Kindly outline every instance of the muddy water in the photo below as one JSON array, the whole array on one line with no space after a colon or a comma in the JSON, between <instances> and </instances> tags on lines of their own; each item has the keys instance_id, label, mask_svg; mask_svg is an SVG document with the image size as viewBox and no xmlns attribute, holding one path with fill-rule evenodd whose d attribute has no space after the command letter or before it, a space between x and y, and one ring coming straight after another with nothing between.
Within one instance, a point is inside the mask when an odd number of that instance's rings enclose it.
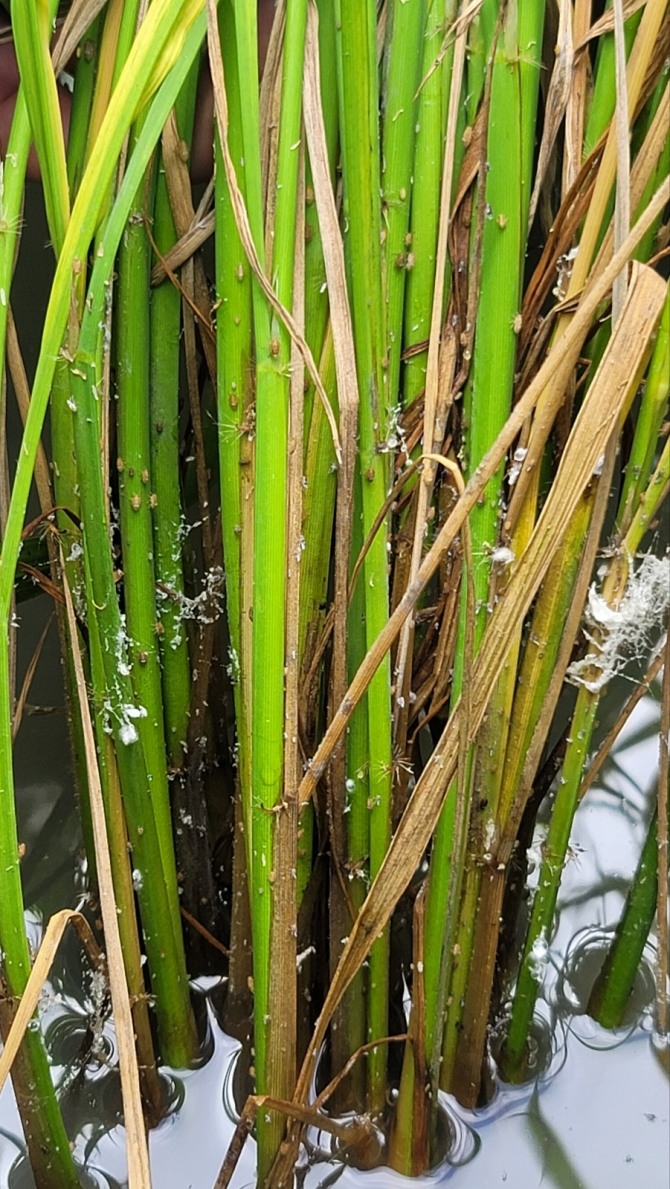
<instances>
[{"instance_id":1,"label":"muddy water","mask_svg":"<svg viewBox=\"0 0 670 1189\"><path fill-rule=\"evenodd\" d=\"M597 957L620 913L628 880L636 865L649 814L649 790L656 764L657 705L650 699L640 705L614 758L578 812L560 899L557 927L548 952L543 997L538 1008L540 1035L545 1037L536 1079L523 1087L500 1086L486 1110L468 1113L444 1095L452 1139L443 1163L419 1182L410 1182L382 1167L365 1174L342 1166L331 1156L326 1135L310 1133L303 1184L309 1189L337 1183L343 1189L450 1184L456 1189L483 1189L504 1184L509 1189L666 1189L670 1180L668 1079L653 1034L653 939L649 942L638 980L634 1010L624 1028L613 1034L598 1028L583 1011ZM58 675L55 632L52 626L37 672L17 745L16 762L20 839L27 845L23 871L31 939L38 944L42 919L61 906L75 904L84 887L83 872L76 872L79 836ZM90 1025L96 1006L74 943L68 944L42 1012L57 1081L67 1085L67 1124L89 1185L115 1189L127 1183L118 1080L114 1072L115 1038L109 1021L100 1026L95 1052L90 1050ZM155 1189L211 1189L235 1126L232 1080L238 1045L221 1031L210 1011L211 1056L201 1069L166 1076L171 1111L149 1139ZM33 1182L21 1157L24 1141L10 1085L0 1095L0 1189L28 1189ZM45 598L21 605L19 626L20 664L26 666L49 612ZM254 1185L254 1149L249 1142L232 1183L238 1188ZM18 301L39 301L30 284ZM214 987L203 982L195 991L206 997ZM29 365L37 344L25 344Z\"/></svg>"}]
</instances>

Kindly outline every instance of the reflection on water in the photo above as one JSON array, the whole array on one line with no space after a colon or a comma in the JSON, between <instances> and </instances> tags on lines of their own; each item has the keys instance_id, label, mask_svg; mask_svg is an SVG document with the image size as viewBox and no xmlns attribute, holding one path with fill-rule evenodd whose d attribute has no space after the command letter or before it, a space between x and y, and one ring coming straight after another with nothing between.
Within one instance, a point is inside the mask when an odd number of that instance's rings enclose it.
<instances>
[{"instance_id":1,"label":"reflection on water","mask_svg":"<svg viewBox=\"0 0 670 1189\"><path fill-rule=\"evenodd\" d=\"M420 1182L425 1185L453 1185L455 1189L483 1189L504 1184L510 1189L666 1189L670 1179L667 1067L653 1045L653 939L647 946L636 985L633 1011L618 1031L605 1031L585 1014L585 1004L605 946L620 915L628 884L641 850L649 814L648 793L656 763L657 704L649 698L639 704L599 787L591 790L578 813L560 896L558 922L544 958L545 979L534 1035L536 1078L524 1086L499 1085L493 1101L482 1111L465 1111L446 1094L441 1098L451 1137L448 1159ZM87 1166L87 1187L123 1189L127 1175L113 1027L98 1017L76 941L71 942L42 1013L56 1081L67 1084L66 1121L78 1161ZM77 843L76 812L68 785L69 761L63 719L27 718L18 740L17 772L21 840L28 844L23 869L26 890L47 914L73 898L72 881ZM211 1189L234 1129L233 1071L238 1045L221 1031L210 1009L211 1057L199 1070L165 1074L170 1110L149 1139L155 1189ZM331 1156L328 1137L316 1130L310 1137L311 1162L302 1172L305 1189L337 1184L344 1189L371 1189L416 1184L385 1169L362 1172L343 1167ZM32 1189L32 1178L24 1160L20 1123L9 1085L0 1096L0 1189ZM233 1182L235 1189L254 1185L254 1147L248 1142ZM27 921L32 944L40 942L41 912L30 912ZM31 701L54 696L40 690L39 670ZM211 980L202 980L198 992L206 997L213 989ZM25 640L32 630L26 609Z\"/></svg>"}]
</instances>

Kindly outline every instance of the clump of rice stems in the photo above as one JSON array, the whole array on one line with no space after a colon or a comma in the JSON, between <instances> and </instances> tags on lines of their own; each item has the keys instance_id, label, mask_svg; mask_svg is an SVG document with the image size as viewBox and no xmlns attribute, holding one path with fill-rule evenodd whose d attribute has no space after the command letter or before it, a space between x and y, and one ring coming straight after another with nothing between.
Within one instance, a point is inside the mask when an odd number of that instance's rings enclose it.
<instances>
[{"instance_id":1,"label":"clump of rice stems","mask_svg":"<svg viewBox=\"0 0 670 1189\"><path fill-rule=\"evenodd\" d=\"M295 960L283 967L288 981L282 990L284 1001L271 994L270 951L278 928L282 953L290 956L295 940L295 895L280 898L286 914L282 922L274 914L274 880L295 881L295 860L287 862L281 846L284 832L274 827L282 796L284 756L284 628L286 601L286 553L288 410L290 338L284 325L280 324L256 279L252 283L253 328L256 355L255 470L253 545L254 607L252 639L251 815L245 826L249 833L251 916L253 943L255 1077L258 1088L286 1097L295 1047ZM307 10L306 3L298 0L288 5L282 80L282 108L286 115L279 128L276 174L277 193L271 256L265 263L273 278L278 300L285 306L292 306L301 111L301 80ZM245 114L242 133L251 234L260 260L265 256L263 229L256 48L257 40L256 14L249 8L244 14L238 6L235 17L240 102ZM265 1116L259 1123L259 1175L264 1178L281 1136L282 1121ZM228 176L229 188L237 182Z\"/></svg>"},{"instance_id":2,"label":"clump of rice stems","mask_svg":"<svg viewBox=\"0 0 670 1189\"><path fill-rule=\"evenodd\" d=\"M135 885L141 908L146 948L165 947L162 973L156 964L159 948L152 963L152 979L167 979L162 992L156 991L162 1049L178 1061L189 1061L196 1050L183 955L171 832L160 797L160 782L166 783L165 757L158 771L156 788L152 787L150 761L137 725L150 716L136 685L136 667L141 668L144 660L139 650L132 664L127 641L126 626L116 598L112 560L103 543L108 532L100 471L93 469L81 483L85 552L89 590L89 629L99 632L105 679L102 706L107 715L107 728L118 742L117 758L136 873ZM104 265L94 270L72 375L74 380L73 413L78 456L83 459L94 456L97 428L95 407L100 379L92 363L106 296L107 279ZM133 176L140 182L142 156L153 143L150 114L132 154L122 190L128 212ZM125 205L117 203L106 229L106 235L116 236ZM162 734L162 711L159 699L150 703L154 717L148 722ZM144 468L138 467L138 480L146 497ZM151 524L149 519L146 555L151 558ZM146 448L148 454L148 416L145 416ZM142 797L142 789L151 790L151 798ZM129 512L137 511L131 500Z\"/></svg>"},{"instance_id":3,"label":"clump of rice stems","mask_svg":"<svg viewBox=\"0 0 670 1189\"><path fill-rule=\"evenodd\" d=\"M315 1028L313 1043L302 1066L295 1097L303 1103L308 1092L320 1047L339 1001L369 952L374 939L388 921L437 824L444 797L444 782L449 783L457 770L460 730L473 737L481 725L487 704L504 659L499 646L523 619L546 573L567 518L572 514L606 443L609 416L616 418L623 411L626 385L620 385L617 393L609 384L589 391L523 563L510 580L510 594L496 606L473 668L473 692L466 720L459 702L437 745L437 760L426 766L394 835L385 860L353 926ZM351 685L302 782L301 799L307 799L344 732L358 698L364 692L424 586L436 572L443 549L447 548L519 429L556 363L547 359L507 423L477 476L463 491L460 503L444 525L421 566L417 582L400 604ZM615 275L617 263L593 289L562 342L572 359L599 301ZM635 271L629 299L643 319L647 298L653 298L652 307L659 316L662 283L652 272ZM645 229L644 223L626 242L621 254L630 252ZM609 400L613 402L603 424L603 403ZM289 1145L277 1166L285 1171Z\"/></svg>"},{"instance_id":4,"label":"clump of rice stems","mask_svg":"<svg viewBox=\"0 0 670 1189\"><path fill-rule=\"evenodd\" d=\"M580 780L591 739L600 693L609 679L631 655L639 655L667 611L670 586L670 567L667 562L648 555L636 573L628 571L630 536L608 571L601 595L593 590L589 601L592 635L596 650L572 665L569 674L580 686L544 849L544 854L523 953L502 1060L502 1067L507 1077L514 1078L521 1070L539 982L537 966L533 964L534 948L539 937L548 934L555 907L561 873L565 862Z\"/></svg>"},{"instance_id":5,"label":"clump of rice stems","mask_svg":"<svg viewBox=\"0 0 670 1189\"><path fill-rule=\"evenodd\" d=\"M62 242L40 358L3 541L2 586L0 592L2 616L2 721L5 737L11 732L11 710L7 645L12 585L25 507L47 399L69 311L72 262L82 258L95 229L102 189L111 179L111 170L133 113L146 90L146 71L159 67L167 35L185 35L196 13L181 14L177 5L159 1L144 33L136 41L126 78L129 96L137 96L130 111L120 97L113 103L90 166L83 180L75 209L78 217L69 223ZM4 974L11 994L19 996L31 965L22 924L22 909L13 800L11 748L2 748L2 788L7 811L3 816L2 845L3 850L2 939ZM65 1184L76 1184L76 1176L55 1101L39 1032L30 1031L26 1041L25 1060L31 1081L38 1087L43 1106L27 1129L30 1136L40 1134L44 1160L35 1155L34 1162L44 1184L44 1165ZM182 80L181 65L173 71L155 103L148 121L149 132L138 154L134 188L138 187L155 139ZM88 360L95 355L98 324L104 305L105 281L112 259L104 263L104 247L98 255L98 300L90 303ZM84 455L96 461L99 499L105 543L100 559L102 566L109 547L98 459L97 416L93 408ZM123 707L135 707L132 694L117 709L116 730L124 749L134 727ZM116 224L109 227L110 246L118 244L133 190L128 186L117 210ZM110 657L115 669L112 680L116 687L120 674L116 672L117 631ZM183 53L195 53L197 41L192 34ZM112 580L108 607L118 606ZM72 387L87 379L81 367ZM173 1050L176 1057L193 1051L189 1042L187 1050ZM167 948L171 968L174 937ZM82 391L85 398L94 395L90 387ZM202 38L203 24L192 32ZM162 19L166 22L159 35L158 28Z\"/></svg>"},{"instance_id":6,"label":"clump of rice stems","mask_svg":"<svg viewBox=\"0 0 670 1189\"><path fill-rule=\"evenodd\" d=\"M666 4L651 0L624 21L620 2L590 31L590 4L561 5L555 31L539 1L281 0L264 59L271 6L231 0L110 0L80 41L68 145L64 145L44 6L19 5L14 26L22 81L0 193L0 359L2 363L29 139L36 143L57 266L5 525L0 580L0 786L7 808L0 824L0 937L3 985L20 997L30 971L19 876L11 753L10 612L24 516L49 397L54 497L40 479L44 514L54 518L79 623L63 642L72 682L80 648L96 739L119 928L149 1122L161 1115L157 1059L188 1066L198 1051L188 976L226 968L225 1024L243 1039L250 1098L218 1185L228 1182L243 1136L256 1126L259 1186L292 1183L300 1135L318 1107L367 1118L327 1124L353 1161L379 1160L371 1122L388 1130L388 1163L414 1176L436 1159L438 1090L475 1107L490 1090L489 1031L509 983L513 1000L497 1060L504 1078L522 1079L540 980L538 957L550 933L602 689L656 644L667 603L668 559L655 554L652 534L668 490L668 294L656 266L666 242L668 85L660 30ZM668 807L660 796L625 910L588 1008L609 1027L620 1021L653 917ZM23 1112L39 1189L48 1184L43 1148L65 1186L77 1182L38 1029L29 1030L14 1073L18 1098L32 1081L46 1106ZM562 753L540 876L519 954L507 952L517 924L525 839L549 782L548 739ZM188 142L202 139L200 50L206 31L215 111L215 176L198 207L191 190ZM214 230L214 294L195 244ZM201 937L185 946L181 918ZM564 684L578 687L566 716Z\"/></svg>"},{"instance_id":7,"label":"clump of rice stems","mask_svg":"<svg viewBox=\"0 0 670 1189\"><path fill-rule=\"evenodd\" d=\"M116 366L119 515L123 569L125 637L118 642L119 663L128 665L138 710L136 731L142 741L161 847L167 862L172 843L165 763L165 743L158 655L157 617L152 529L152 495L149 451L149 311L148 292L150 249L143 229L143 208L152 202L151 177L143 180L134 202L120 251L117 302Z\"/></svg>"},{"instance_id":8,"label":"clump of rice stems","mask_svg":"<svg viewBox=\"0 0 670 1189\"><path fill-rule=\"evenodd\" d=\"M557 623L564 619L570 598L570 557L575 558L581 538L579 526L575 522L572 547L566 543L562 564L557 556L553 574L544 589L544 600L547 605L563 590L554 612L557 618L553 623L550 617L540 631L531 627L526 657L531 655L536 646L534 641L546 641L537 648L537 654L543 663L539 664L534 685L530 672L523 673L519 685L519 698L528 701L528 690L534 691L534 708L525 728L527 741L534 729L542 704L541 688L546 688L551 669L547 652L547 644L551 652L559 638ZM462 1058L460 1063L464 1085L455 1087L460 1096L476 1093L479 1082L477 1063L481 1061L483 1054L484 1033L488 1012L482 999L481 986L490 983L494 950L490 944L484 942L485 930L483 925L480 934L482 945L487 944L489 969L491 973L479 982L476 978L472 983L470 995L465 995L465 1007L464 1026L460 1047ZM499 706L492 702L489 720L489 728L493 742L487 739L485 729L482 738L482 755L487 758L484 772L488 770L490 779L482 781L480 774L477 784L477 789L492 827L482 849L490 853L495 834L495 811L497 800L495 787L506 766L495 759L496 747L504 746L505 732L505 722L509 715L510 698L514 687L514 664L508 669L505 685L501 687L500 693L502 700ZM531 501L526 503L526 510L518 521L518 528L512 539L510 557L522 552L531 521L530 516L533 505ZM507 761L509 781L507 788L511 791L515 789L511 775L514 754L510 749ZM464 997L457 984L453 989L455 1001L460 1002ZM580 252L583 266L588 267L588 247L585 254ZM504 819L501 815L497 830L504 830ZM481 952L476 965L481 973ZM475 931L464 931L464 937L472 936ZM605 187L605 173L602 177L601 193ZM515 498L520 497L520 490L515 490ZM496 881L492 880L488 883L490 889ZM490 920L497 910L492 908ZM503 808L503 813L507 813L509 808ZM520 760L524 752L518 752ZM561 601L563 610L558 609ZM573 270L572 285L575 278ZM480 914L482 921L485 914Z\"/></svg>"},{"instance_id":9,"label":"clump of rice stems","mask_svg":"<svg viewBox=\"0 0 670 1189\"><path fill-rule=\"evenodd\" d=\"M532 140L539 79L537 49L542 40L543 7L534 3L509 7L491 31L490 52L493 60L482 101L487 120L486 141L481 150L470 273L473 294L468 296L468 315L474 322L473 356L465 391L463 447L468 474L474 470L503 425L511 406L526 236ZM504 569L493 570L499 527L503 474L502 467L490 484L485 497L470 519L474 572L462 581L473 583L476 616L474 646L476 651L486 621L490 581L504 582ZM504 746L506 705L515 662L511 653L506 674L488 715L496 741L486 741L487 725L482 732L482 753L488 757L483 771L479 753L471 758L463 790L468 799L463 811L470 820L470 840L480 833L482 854L486 849L486 818L498 767L494 751ZM457 937L442 944L457 947L458 956L448 994L455 1005L464 1003L474 931L470 923L477 911L481 867L475 862L467 872ZM453 850L455 796L446 811L427 909L427 934L430 940L440 918L439 879L446 891L447 857ZM449 1012L444 1039L441 1083L453 1087L460 1023L458 1007ZM456 647L452 698L460 694L463 681L467 681L465 641L465 601L462 593L460 632ZM486 804L486 814L470 816L469 806L474 796L473 781L479 805ZM456 872L463 871L465 853L452 860ZM518 163L515 171L509 168L510 157Z\"/></svg>"},{"instance_id":10,"label":"clump of rice stems","mask_svg":"<svg viewBox=\"0 0 670 1189\"><path fill-rule=\"evenodd\" d=\"M0 672L2 729L5 766L0 778L3 806L3 827L0 833L3 875L0 896L0 952L3 956L2 983L3 1010L0 1026L5 1037L13 1017L12 998L18 1002L29 977L31 962L23 924L23 906L11 762L12 719L14 711L14 691L10 682L9 644L12 572L4 597ZM30 94L33 126L40 115L44 119L52 109L45 91L54 77L49 67L47 44L33 12L18 33L23 59L35 67L31 83L22 82L0 185L1 218L0 251L0 358L4 369L10 286L20 222L19 212L31 134L26 94ZM14 1066L13 1079L34 1175L40 1187L47 1185L52 1177L62 1179L63 1185L78 1185L78 1179L52 1083L48 1063L39 1031L30 1026ZM54 4L44 9L43 16L47 29L56 9ZM42 125L42 150L55 128ZM62 137L58 121L54 162L59 162L58 141L62 152ZM60 216L67 218L68 202ZM59 212L51 211L55 222Z\"/></svg>"},{"instance_id":11,"label":"clump of rice stems","mask_svg":"<svg viewBox=\"0 0 670 1189\"><path fill-rule=\"evenodd\" d=\"M644 390L631 457L635 462L628 474L619 505L618 524L630 525L602 579L602 594L592 587L586 612L589 644L585 656L572 664L566 674L580 686L548 833L542 869L528 929L504 1052L503 1067L508 1073L520 1071L538 985L530 959L537 937L550 929L583 769L590 744L600 693L612 676L633 656L638 656L646 649L667 606L667 589L670 578L667 561L647 555L636 570L629 561L636 553L650 519L634 514L643 507L653 516L662 487L650 473L654 461L646 434L657 429L658 390L656 381ZM649 377L657 377L657 362L664 357L667 346L662 322L649 369ZM606 470L613 464L604 456L602 466ZM637 490L637 509L633 504L632 491ZM638 479L649 486L640 490ZM667 296L662 317L667 317Z\"/></svg>"}]
</instances>

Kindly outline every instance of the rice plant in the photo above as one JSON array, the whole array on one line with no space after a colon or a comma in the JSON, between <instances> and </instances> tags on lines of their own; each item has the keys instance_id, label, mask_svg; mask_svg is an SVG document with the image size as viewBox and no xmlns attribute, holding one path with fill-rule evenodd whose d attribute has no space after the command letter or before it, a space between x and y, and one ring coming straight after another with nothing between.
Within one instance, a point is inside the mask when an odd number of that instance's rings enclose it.
<instances>
[{"instance_id":1,"label":"rice plant","mask_svg":"<svg viewBox=\"0 0 670 1189\"><path fill-rule=\"evenodd\" d=\"M291 1185L304 1127L317 1120L347 1159L418 1176L440 1159L439 1090L470 1108L487 1101L494 1078L526 1079L535 1008L575 811L590 782L592 737L602 690L633 661L659 666L670 598L670 564L658 528L668 490L668 58L666 2L546 5L538 0L106 0L13 2L2 55L7 133L0 187L0 361L17 399L25 425L21 447L0 480L0 1025L37 1187L79 1184L32 996L38 966L25 938L11 743L21 717L13 611L23 592L28 548L38 551L37 579L56 605L83 834L108 963L121 1060L132 1184L150 1183L138 1101L150 1126L161 1116L160 1066L192 1067L202 1043L188 979L217 970L228 978L221 1022L243 1042L247 1098L217 1185L227 1185L247 1133L256 1130L259 1186ZM592 991L589 1010L608 1028L619 1023L656 910L659 936L658 1031L667 1033L667 741L653 817L615 941ZM27 380L11 301L26 174L39 174L56 265L35 374ZM538 888L526 912L526 853L542 801L551 808ZM34 485L42 515L28 524L27 504Z\"/></svg>"}]
</instances>

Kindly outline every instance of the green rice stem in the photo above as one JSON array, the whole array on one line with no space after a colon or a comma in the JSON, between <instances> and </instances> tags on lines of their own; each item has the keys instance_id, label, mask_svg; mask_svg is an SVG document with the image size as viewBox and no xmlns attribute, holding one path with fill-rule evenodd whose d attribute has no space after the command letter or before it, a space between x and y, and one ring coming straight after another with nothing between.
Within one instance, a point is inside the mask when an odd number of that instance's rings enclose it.
<instances>
[{"instance_id":1,"label":"green rice stem","mask_svg":"<svg viewBox=\"0 0 670 1189\"><path fill-rule=\"evenodd\" d=\"M3 980L8 996L21 997L31 970L30 956L25 932L12 763L12 689L10 680L9 633L12 629L9 620L18 539L11 564L3 564L2 613L0 617L0 752L0 802L3 808L0 817L0 950L3 954ZM39 1029L28 1028L13 1074L19 1096L33 1174L39 1189L48 1189L54 1176L67 1189L75 1189L79 1182L53 1083L48 1061ZM26 92L30 92L32 107L36 96L31 86L22 81L18 92L0 188L0 291L4 297L0 304L0 374L4 374L5 350L10 291L20 222L21 203L31 137ZM25 45L24 57L32 57L31 29L26 25L19 34ZM3 543L3 563L9 526L8 522ZM55 13L55 2L48 15L49 21ZM40 58L41 50L37 45L35 54ZM43 75L42 81L48 88L48 81Z\"/></svg>"},{"instance_id":2,"label":"green rice stem","mask_svg":"<svg viewBox=\"0 0 670 1189\"><path fill-rule=\"evenodd\" d=\"M472 473L504 424L511 406L516 354L516 328L520 305L530 188L528 143L534 129L539 73L537 46L541 44L544 8L533 0L508 6L494 43L484 193L479 200L485 203L481 255L481 277L472 367L464 401L464 451L467 475ZM476 609L475 652L482 637L487 617L492 552L498 539L503 471L502 466L489 484L483 499L470 515L470 527L474 567L473 581ZM426 916L427 953L437 956L442 950L435 933L439 929L448 892L456 802L456 796L449 798L436 838ZM467 895L470 908L462 913L458 937L459 960L450 994L454 1003L463 1003L474 929L471 913L476 912L478 872L473 870ZM457 1052L459 1009L450 1011L444 1039L442 1085L448 1085ZM454 670L452 699L460 694L463 677L465 598L462 592L459 632ZM427 1020L437 987L437 967L426 970ZM488 790L482 790L480 800L490 799ZM518 162L518 169L510 169L510 161Z\"/></svg>"},{"instance_id":3,"label":"green rice stem","mask_svg":"<svg viewBox=\"0 0 670 1189\"><path fill-rule=\"evenodd\" d=\"M260 1093L282 1085L282 1068L268 1068L268 1052L274 1048L273 1031L281 1026L281 1007L269 1002L270 951L273 913L274 808L282 798L284 745L284 647L289 367L291 342L283 324L279 324L256 280L252 284L256 369L256 430L254 515L254 581L252 725L252 827L250 888L254 950L254 1029L256 1085ZM302 93L302 69L307 11L306 0L289 0L287 5L276 187L275 228L271 268L275 292L284 306L292 305ZM263 260L263 199L260 168L256 14L252 7L236 3L235 10L245 162L249 221L259 257ZM258 1120L259 1178L266 1176L281 1138L283 1119Z\"/></svg>"},{"instance_id":4,"label":"green rice stem","mask_svg":"<svg viewBox=\"0 0 670 1189\"><path fill-rule=\"evenodd\" d=\"M98 61L99 46L102 26L102 19L99 14L86 32L78 48L67 145L67 173L72 200L76 196L85 166L89 135L90 121Z\"/></svg>"},{"instance_id":5,"label":"green rice stem","mask_svg":"<svg viewBox=\"0 0 670 1189\"><path fill-rule=\"evenodd\" d=\"M253 570L253 421L254 405L251 291L251 274L237 230L217 133L215 162L216 262L218 391L217 398L221 514L229 637L229 665L235 703L237 764L244 816L247 865L251 868L252 813L251 760L251 691L252 669L250 626L244 580ZM238 183L245 194L245 157L239 75L232 6L226 2L220 8L220 36L225 65L229 116L229 144L237 172Z\"/></svg>"},{"instance_id":6,"label":"green rice stem","mask_svg":"<svg viewBox=\"0 0 670 1189\"><path fill-rule=\"evenodd\" d=\"M617 522L623 531L627 530L633 508L639 506L642 493L648 483L657 447L663 419L666 413L670 391L670 294L665 302L647 378L641 398L635 433L627 465L618 509Z\"/></svg>"},{"instance_id":7,"label":"green rice stem","mask_svg":"<svg viewBox=\"0 0 670 1189\"><path fill-rule=\"evenodd\" d=\"M387 437L388 395L382 364L385 353L384 309L381 297L381 260L380 165L378 153L378 92L376 46L376 7L372 0L340 0L338 16L338 66L341 89L339 97L344 191L345 253L353 322L360 399L359 414L359 484L363 534L365 538L385 498L388 476L385 455L378 450ZM369 787L369 872L373 879L389 846L392 772L390 702L390 665L387 657L370 684L367 695ZM368 648L375 640L388 618L387 533L378 532L366 556L363 569L365 600L365 640ZM387 930L371 950L368 980L368 1041L386 1035L388 1024L388 934ZM387 1050L383 1045L368 1058L368 1107L374 1112L381 1110L385 1100Z\"/></svg>"},{"instance_id":8,"label":"green rice stem","mask_svg":"<svg viewBox=\"0 0 670 1189\"><path fill-rule=\"evenodd\" d=\"M105 814L119 927L128 991L133 1007L136 1045L144 1098L150 1116L157 1122L162 1112L162 1099L157 1071L142 964L135 898L128 849L128 837L113 742L106 730L106 713L103 706L99 704L94 707L94 717L98 748L98 763ZM98 648L99 638L97 631L90 634L92 679L93 689L104 690L104 665Z\"/></svg>"},{"instance_id":9,"label":"green rice stem","mask_svg":"<svg viewBox=\"0 0 670 1189\"><path fill-rule=\"evenodd\" d=\"M598 702L597 698L581 690L573 716L569 746L564 761L543 852L543 858L515 991L511 1017L499 1064L504 1080L515 1082L525 1077L527 1068L527 1046L542 970L535 955L543 952L548 941L577 801L577 794L585 760L588 753Z\"/></svg>"},{"instance_id":10,"label":"green rice stem","mask_svg":"<svg viewBox=\"0 0 670 1189\"><path fill-rule=\"evenodd\" d=\"M180 442L179 361L181 334L181 295L171 279L166 279L152 291L150 301L150 470L152 494L155 581L158 594L158 619L165 735L169 765L172 771L180 770L184 763L191 699L191 673L187 632L184 622L183 512L179 480L180 468L179 446ZM164 166L159 166L156 182L152 234L158 252L164 256L177 241ZM198 72L196 64L179 96L174 110L181 142L190 147L194 119Z\"/></svg>"},{"instance_id":11,"label":"green rice stem","mask_svg":"<svg viewBox=\"0 0 670 1189\"><path fill-rule=\"evenodd\" d=\"M644 949L656 913L658 853L658 818L655 810L648 829L638 865L625 902L624 909L602 967L590 992L587 1011L602 1027L614 1029L622 1024L640 967Z\"/></svg>"},{"instance_id":12,"label":"green rice stem","mask_svg":"<svg viewBox=\"0 0 670 1189\"><path fill-rule=\"evenodd\" d=\"M443 155L447 113L443 96L448 95L453 49L447 50L440 64L439 56L443 48L447 19L453 19L455 12L454 0L433 0L427 11L416 121L417 128L414 160L411 166L413 181L408 251L409 269L405 261L406 289L404 300L404 329L403 346L405 350L427 341L430 327L436 261ZM428 346L407 358L403 372L403 403L410 405L425 388ZM397 168L407 172L407 161ZM396 295L389 286L389 301ZM389 314L394 314L398 297ZM389 333L397 334L395 324Z\"/></svg>"},{"instance_id":13,"label":"green rice stem","mask_svg":"<svg viewBox=\"0 0 670 1189\"><path fill-rule=\"evenodd\" d=\"M416 129L418 107L426 118L433 107L441 119L440 104L431 96L431 83L423 84L420 101L417 97L422 64L424 39L430 36L426 29L425 0L395 1L388 7L382 99L383 109L383 166L382 170L385 274L388 347L388 391L391 406L399 404L400 372L406 280L416 264L416 252L410 226L415 160L415 140L417 164L419 160L419 147L424 148L427 138L423 120L417 138ZM424 222L420 212L425 192L417 177L414 201L416 205L416 233L420 240ZM442 72L437 68L433 87L439 87ZM441 33L439 23L430 45L434 50L435 35Z\"/></svg>"},{"instance_id":14,"label":"green rice stem","mask_svg":"<svg viewBox=\"0 0 670 1189\"><path fill-rule=\"evenodd\" d=\"M39 160L44 190L47 219L56 254L61 251L70 215L70 200L65 150L56 80L50 59L49 48L55 5L52 1L50 6L30 3L15 5L12 15L12 27L19 71L23 82L32 132Z\"/></svg>"},{"instance_id":15,"label":"green rice stem","mask_svg":"<svg viewBox=\"0 0 670 1189\"><path fill-rule=\"evenodd\" d=\"M165 735L158 644L158 621L152 523L152 483L150 467L149 408L150 375L149 358L150 332L149 285L151 254L144 226L145 211L152 207L153 179L148 177L139 188L122 242L118 268L116 350L118 453L116 467L119 479L119 503L127 645L133 687L138 707L145 712L136 725L141 739L165 867L166 879L172 861L172 830L167 783Z\"/></svg>"},{"instance_id":16,"label":"green rice stem","mask_svg":"<svg viewBox=\"0 0 670 1189\"><path fill-rule=\"evenodd\" d=\"M614 116L616 97L615 74L615 38L613 32L608 32L599 38L595 64L593 88L584 135L583 158L587 158ZM641 12L636 12L627 20L624 27L626 52L628 58L641 18ZM606 9L612 9L611 0L607 1Z\"/></svg>"},{"instance_id":17,"label":"green rice stem","mask_svg":"<svg viewBox=\"0 0 670 1189\"><path fill-rule=\"evenodd\" d=\"M96 310L98 316L91 330L87 361L96 353L97 322L104 307L104 287L130 206L161 128L181 84L204 33L203 17L193 26L195 11L184 12L178 0L156 0L134 45L126 73L124 90L111 104L101 134L92 153L58 259L49 307L45 318L43 340L4 535L0 575L0 637L3 642L0 648L0 737L10 739L9 662L7 643L12 590L24 515L48 397L70 305L70 282L73 260L81 260L93 236L104 195L131 116L146 94L146 74L158 64L167 38L186 35L183 54L156 97L148 117L143 141L137 147L137 157L129 168L127 181L108 228L107 256L104 243L96 259L98 282ZM9 807L1 840L7 863L0 902L14 907L21 902L17 863L11 859L16 847L15 821ZM0 790L8 807L13 801L13 777L10 748L0 748ZM104 543L99 561L111 573L101 476L97 467L97 482ZM167 964L155 954L161 998L171 1012L170 1000L182 980L179 973L166 995L164 991ZM14 943L18 948L12 968L24 977L26 973L20 933L2 945L9 956ZM89 425L94 439L87 444L89 457L98 457L97 416ZM110 615L117 604L113 579L107 592ZM114 661L118 630L112 631L110 661ZM192 1055L195 1039L192 1032L182 1053ZM172 1028L165 1023L164 1034L171 1040ZM146 782L137 779L138 796ZM97 605L105 607L105 594ZM95 482L96 467L91 470ZM160 862L153 869L161 871Z\"/></svg>"},{"instance_id":18,"label":"green rice stem","mask_svg":"<svg viewBox=\"0 0 670 1189\"><path fill-rule=\"evenodd\" d=\"M501 1056L502 1075L513 1081L524 1075L528 1038L542 973L534 956L549 936L579 792L583 769L590 745L601 689L607 682L607 671L596 660L581 678L555 801L549 826L539 880L523 950L508 1032ZM602 588L602 596L615 610L625 592L630 570L630 559L639 546L644 525L649 522L634 516L632 526L610 563ZM662 498L663 488L654 475L649 486L656 500Z\"/></svg>"}]
</instances>

